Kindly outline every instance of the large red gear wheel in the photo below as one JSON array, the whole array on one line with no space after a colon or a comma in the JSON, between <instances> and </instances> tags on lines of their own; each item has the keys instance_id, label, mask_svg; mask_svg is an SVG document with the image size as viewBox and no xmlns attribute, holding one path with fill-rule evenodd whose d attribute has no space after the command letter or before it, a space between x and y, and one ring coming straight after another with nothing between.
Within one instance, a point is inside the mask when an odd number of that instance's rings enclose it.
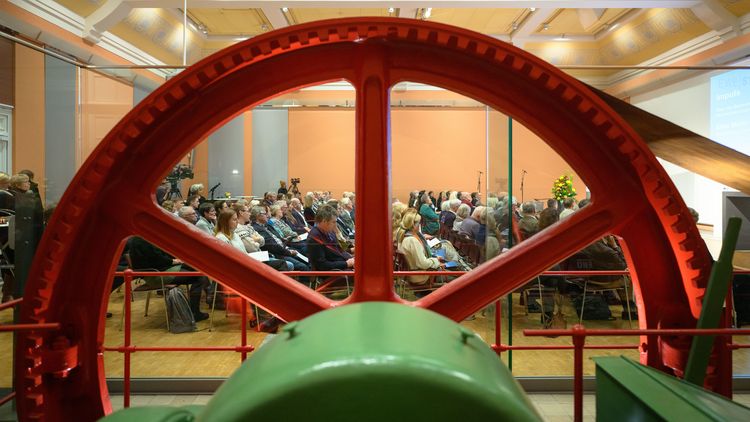
<instances>
[{"instance_id":1,"label":"large red gear wheel","mask_svg":"<svg viewBox=\"0 0 750 422\"><path fill-rule=\"evenodd\" d=\"M458 321L605 234L614 233L626 239L640 306L641 327L693 327L699 310L711 258L679 194L642 140L616 113L585 86L544 61L506 43L462 29L420 21L384 18L362 18L315 22L274 31L218 52L174 77L132 110L104 139L81 168L60 203L41 242L28 282L20 318L26 323L63 322L61 332L21 334L17 345L16 376L19 413L23 420L94 420L110 411L102 361L103 315L106 308L114 264L128 235L142 236L287 320L299 319L321 310L346 303L373 300L400 301L393 289L389 207L390 191L389 87L400 81L420 81L467 95L511 116L547 141L586 181L594 195L592 205L412 305L431 309ZM345 78L356 88L356 187L358 207L368 213L356 213L357 256L354 294L340 304L317 294L281 274L211 240L157 207L153 193L166 169L223 123L273 95L306 86ZM669 343L644 338L643 361L663 368ZM65 361L76 368L65 372Z\"/></svg>"}]
</instances>

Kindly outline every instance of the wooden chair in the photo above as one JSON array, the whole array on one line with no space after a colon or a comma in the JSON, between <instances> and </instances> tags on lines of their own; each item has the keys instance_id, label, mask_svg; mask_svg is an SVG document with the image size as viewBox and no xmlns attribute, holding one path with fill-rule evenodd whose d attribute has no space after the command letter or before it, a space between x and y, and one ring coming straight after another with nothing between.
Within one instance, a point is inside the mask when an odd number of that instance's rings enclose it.
<instances>
[{"instance_id":1,"label":"wooden chair","mask_svg":"<svg viewBox=\"0 0 750 422\"><path fill-rule=\"evenodd\" d=\"M167 303L167 295L168 291L178 286L171 284L164 284L164 276L151 276L147 277L137 277L132 281L140 280L144 283L134 287L131 290L131 298L124 298L120 324L120 331L124 323L125 309L125 300L129 300L133 301L135 293L146 292L146 299L144 317L148 317L148 312L150 301L151 293L154 292L158 293L161 292L165 307L165 316L167 331L169 331L169 319ZM128 267L134 271L145 272L158 272L158 270L152 268L138 269L134 269L131 260L130 254L126 253L125 256ZM149 279L158 279L158 284L149 283Z\"/></svg>"},{"instance_id":2,"label":"wooden chair","mask_svg":"<svg viewBox=\"0 0 750 422\"><path fill-rule=\"evenodd\" d=\"M411 291L415 293L419 292L434 291L442 285L436 282L436 276L430 276L427 282L423 284L416 284L410 283L407 276L396 277L396 281L400 291L400 296L403 297L407 290ZM410 270L406 256L402 252L396 251L394 254L394 271L410 271Z\"/></svg>"}]
</instances>

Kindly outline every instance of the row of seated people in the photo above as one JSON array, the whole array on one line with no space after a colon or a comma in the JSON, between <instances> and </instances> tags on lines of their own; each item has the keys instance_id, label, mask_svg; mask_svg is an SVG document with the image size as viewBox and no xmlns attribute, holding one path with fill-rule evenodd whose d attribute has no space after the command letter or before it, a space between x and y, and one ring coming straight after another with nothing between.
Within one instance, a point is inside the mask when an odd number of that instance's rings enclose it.
<instances>
[{"instance_id":1,"label":"row of seated people","mask_svg":"<svg viewBox=\"0 0 750 422\"><path fill-rule=\"evenodd\" d=\"M211 235L244 253L267 251L270 259L264 263L279 271L338 270L353 268L355 259L351 253L342 248L336 237L338 231L337 220L338 210L332 205L321 206L317 212L314 226L309 227L307 221L297 222L299 229L307 235L307 241L302 241L284 219L285 204L278 202L269 207L258 204L249 208L244 201L221 210L218 215L214 204L207 202L199 206L197 211L190 206L184 206L178 212L178 216L187 223ZM125 253L129 254L130 261L135 269L151 269L159 271L195 271L190 266L139 237L133 237L128 242ZM196 321L207 319L207 314L200 311L201 294L206 291L206 300L209 304L215 294L211 289L211 285L206 277L174 277L164 284L189 284L189 303ZM119 276L113 284L113 291L123 282ZM124 258L118 270L124 270L128 265ZM309 277L300 277L299 281L309 285ZM306 259L299 258L302 253L306 254Z\"/></svg>"}]
</instances>

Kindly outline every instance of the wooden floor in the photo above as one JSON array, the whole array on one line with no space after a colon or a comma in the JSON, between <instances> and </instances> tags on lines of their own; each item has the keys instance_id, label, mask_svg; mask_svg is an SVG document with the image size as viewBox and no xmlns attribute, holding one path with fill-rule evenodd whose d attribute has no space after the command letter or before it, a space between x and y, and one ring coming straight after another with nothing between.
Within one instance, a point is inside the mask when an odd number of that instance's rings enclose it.
<instances>
[{"instance_id":1,"label":"wooden floor","mask_svg":"<svg viewBox=\"0 0 750 422\"><path fill-rule=\"evenodd\" d=\"M240 319L238 315L226 315L224 311L217 311L213 331L208 331L208 321L198 322L198 331L184 334L171 334L166 331L164 303L160 298L152 299L148 317L143 316L145 295L138 295L133 303L133 344L140 346L174 346L217 345L234 346L240 343ZM132 355L132 377L229 377L240 364L240 355L235 352L139 352ZM572 376L572 351L514 351L512 357L512 371L517 376ZM568 338L524 337L521 331L527 328L540 328L538 313L526 314L524 306L519 305L519 296L514 294L512 315L513 329L512 345L548 344L572 344ZM120 318L123 301L122 293L115 292L111 297L108 310L115 315L106 321L106 346L116 346L123 343L123 333L120 329ZM476 332L488 343L495 342L494 311L478 312L473 320L461 322L465 326ZM11 370L12 337L7 333L0 333L0 356L7 357L0 360L0 387L11 386ZM585 352L584 372L588 375L594 375L594 364L590 357L608 355L624 355L635 359L639 358L635 350L596 350ZM123 377L123 355L115 352L105 352L105 369L108 377ZM733 363L735 374L750 375L750 350L745 349L734 352ZM592 328L628 328L628 321L620 320L620 306L611 306L613 314L619 317L614 321L587 321L586 326ZM637 338L631 337L588 338L587 344L637 344ZM248 343L256 347L260 345L267 334L248 329ZM569 326L576 322L575 312L567 301L564 310ZM502 342L507 344L508 318L502 318ZM0 323L8 323L12 320L9 310L0 313ZM750 343L750 339L737 337L736 342ZM502 358L507 364L508 354L504 353ZM633 328L638 326L634 321Z\"/></svg>"}]
</instances>

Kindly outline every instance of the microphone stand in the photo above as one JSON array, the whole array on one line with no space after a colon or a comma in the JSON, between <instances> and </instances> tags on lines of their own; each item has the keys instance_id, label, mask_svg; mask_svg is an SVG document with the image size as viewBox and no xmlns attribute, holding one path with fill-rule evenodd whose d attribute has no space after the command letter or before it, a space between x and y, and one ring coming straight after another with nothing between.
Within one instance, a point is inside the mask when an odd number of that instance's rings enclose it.
<instances>
[{"instance_id":1,"label":"microphone stand","mask_svg":"<svg viewBox=\"0 0 750 422\"><path fill-rule=\"evenodd\" d=\"M211 200L213 201L214 199L215 190L221 185L221 182L219 182L209 190Z\"/></svg>"}]
</instances>

